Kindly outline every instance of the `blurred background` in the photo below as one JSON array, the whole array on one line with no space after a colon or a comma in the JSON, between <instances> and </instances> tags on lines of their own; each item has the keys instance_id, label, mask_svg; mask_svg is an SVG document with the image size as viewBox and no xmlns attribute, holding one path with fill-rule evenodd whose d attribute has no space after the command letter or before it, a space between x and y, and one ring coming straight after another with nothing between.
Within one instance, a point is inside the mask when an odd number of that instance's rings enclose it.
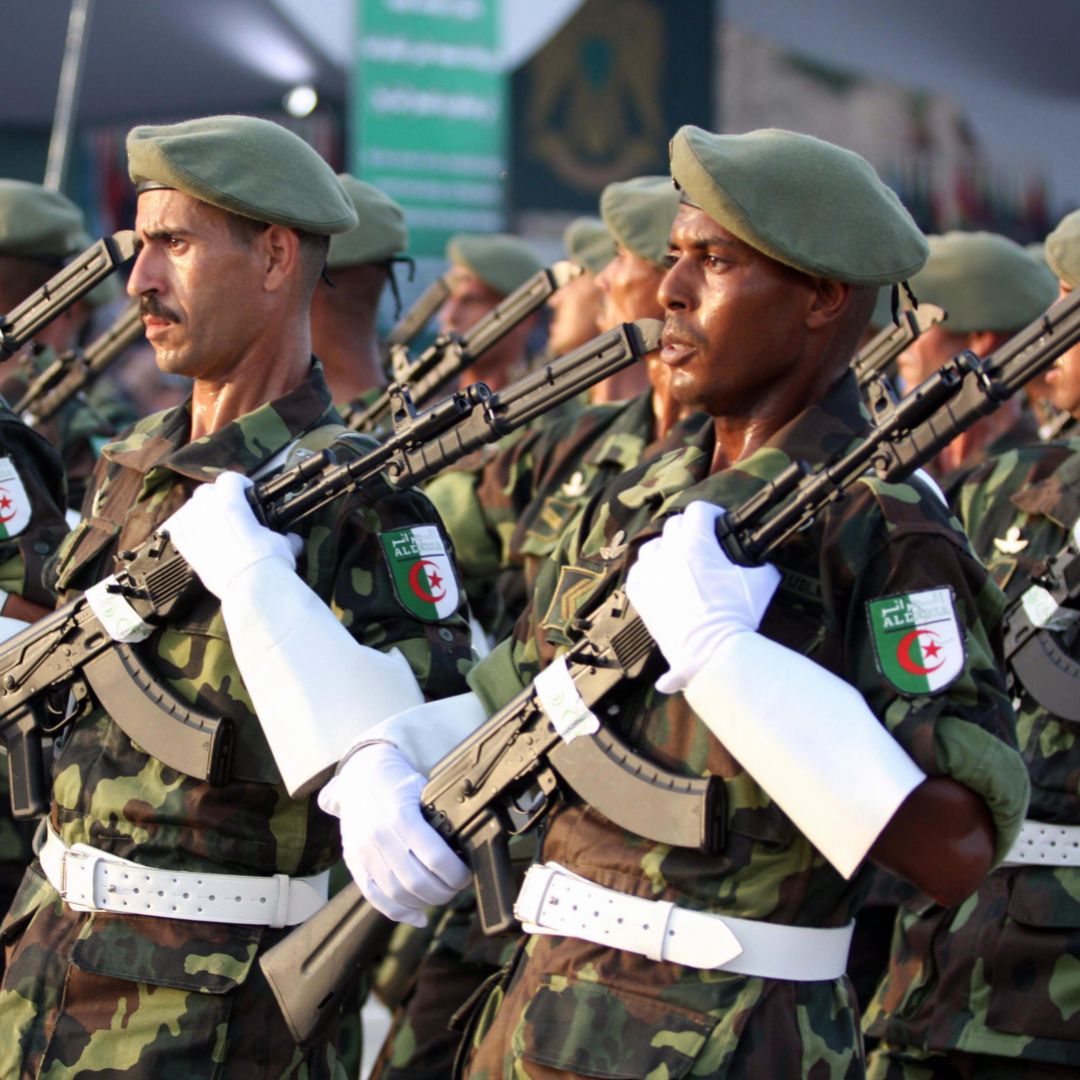
<instances>
[{"instance_id":1,"label":"blurred background","mask_svg":"<svg viewBox=\"0 0 1080 1080\"><path fill-rule=\"evenodd\" d=\"M406 304L441 268L445 239L453 231L516 230L557 258L563 226L577 213L595 213L600 190L612 180L666 170L666 140L683 122L734 132L770 125L799 129L843 144L865 155L900 194L926 231L986 227L1025 243L1039 240L1080 197L1080 71L1072 54L1080 34L1080 4L1073 0L948 0L813 0L308 0L5 0L5 92L0 97L0 146L6 175L56 183L82 206L98 234L131 225L134 203L122 150L130 126L219 112L246 112L281 120L305 137L332 163L378 185L405 206L418 273L404 291Z\"/></svg>"}]
</instances>

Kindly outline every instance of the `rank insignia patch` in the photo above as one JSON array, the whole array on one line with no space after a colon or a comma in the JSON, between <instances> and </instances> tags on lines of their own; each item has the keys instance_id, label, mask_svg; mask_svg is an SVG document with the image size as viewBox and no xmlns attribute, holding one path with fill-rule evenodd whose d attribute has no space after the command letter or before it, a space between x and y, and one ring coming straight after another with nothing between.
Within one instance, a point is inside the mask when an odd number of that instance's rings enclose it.
<instances>
[{"instance_id":1,"label":"rank insignia patch","mask_svg":"<svg viewBox=\"0 0 1080 1080\"><path fill-rule=\"evenodd\" d=\"M0 457L0 539L16 537L22 533L30 522L31 514L30 500L15 465L10 457Z\"/></svg>"},{"instance_id":2,"label":"rank insignia patch","mask_svg":"<svg viewBox=\"0 0 1080 1080\"><path fill-rule=\"evenodd\" d=\"M388 564L396 598L409 613L425 621L437 622L453 614L459 605L460 593L455 568L447 552L439 529L434 524L404 528L380 533L379 538Z\"/></svg>"},{"instance_id":3,"label":"rank insignia patch","mask_svg":"<svg viewBox=\"0 0 1080 1080\"><path fill-rule=\"evenodd\" d=\"M965 655L963 638L955 612L952 589L945 587L873 600L867 603L867 613L874 644L878 668L892 686L905 696L933 694L949 686L963 670Z\"/></svg>"}]
</instances>

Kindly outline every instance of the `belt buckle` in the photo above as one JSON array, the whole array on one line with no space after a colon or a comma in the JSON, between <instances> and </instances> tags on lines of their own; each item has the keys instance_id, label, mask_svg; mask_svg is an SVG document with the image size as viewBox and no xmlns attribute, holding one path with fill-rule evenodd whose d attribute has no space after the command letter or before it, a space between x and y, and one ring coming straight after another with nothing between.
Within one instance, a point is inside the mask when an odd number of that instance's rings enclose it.
<instances>
[{"instance_id":1,"label":"belt buckle","mask_svg":"<svg viewBox=\"0 0 1080 1080\"><path fill-rule=\"evenodd\" d=\"M96 869L101 861L101 855L94 849L82 844L76 844L64 851L61 861L60 876L60 894L66 904L74 910L87 911L97 910L95 891L96 877Z\"/></svg>"}]
</instances>

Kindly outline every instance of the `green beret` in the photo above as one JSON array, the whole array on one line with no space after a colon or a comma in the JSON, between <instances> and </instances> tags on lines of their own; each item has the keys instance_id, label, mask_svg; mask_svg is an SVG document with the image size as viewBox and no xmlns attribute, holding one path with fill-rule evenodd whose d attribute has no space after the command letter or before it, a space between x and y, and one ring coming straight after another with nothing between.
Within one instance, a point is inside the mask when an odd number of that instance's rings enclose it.
<instances>
[{"instance_id":1,"label":"green beret","mask_svg":"<svg viewBox=\"0 0 1080 1080\"><path fill-rule=\"evenodd\" d=\"M344 232L357 225L356 213L331 168L307 142L277 123L249 116L227 115L200 118L166 126L142 126L132 129L127 136L129 175L139 191L160 187L178 190L218 208L259 221L324 235Z\"/></svg>"},{"instance_id":2,"label":"green beret","mask_svg":"<svg viewBox=\"0 0 1080 1080\"><path fill-rule=\"evenodd\" d=\"M1056 299L1057 287L1052 274L1037 262L1017 243L1001 235L984 232L954 232L929 237L930 255L924 269L912 279L911 287L918 298L943 307L947 313L944 328L959 333L983 331L1014 331L1026 325L1041 314Z\"/></svg>"},{"instance_id":3,"label":"green beret","mask_svg":"<svg viewBox=\"0 0 1080 1080\"><path fill-rule=\"evenodd\" d=\"M870 164L857 154L814 137L773 128L737 135L717 135L689 125L678 130L670 145L672 177L690 200L736 237L774 259L805 273L860 285L890 285L910 278L926 262L926 239L894 192L882 182Z\"/></svg>"},{"instance_id":4,"label":"green beret","mask_svg":"<svg viewBox=\"0 0 1080 1080\"><path fill-rule=\"evenodd\" d=\"M392 199L377 188L346 173L340 173L338 179L355 208L359 221L359 226L331 238L327 263L328 268L339 268L386 261L404 252L408 244L408 237L402 208Z\"/></svg>"},{"instance_id":5,"label":"green beret","mask_svg":"<svg viewBox=\"0 0 1080 1080\"><path fill-rule=\"evenodd\" d=\"M518 237L506 234L457 234L448 241L446 255L451 264L463 267L474 274L502 296L509 295L543 268L543 263L530 245Z\"/></svg>"},{"instance_id":6,"label":"green beret","mask_svg":"<svg viewBox=\"0 0 1080 1080\"><path fill-rule=\"evenodd\" d=\"M668 252L671 228L678 210L681 197L668 176L646 176L609 184L603 191L600 200L601 215L617 243L642 258L660 265Z\"/></svg>"},{"instance_id":7,"label":"green beret","mask_svg":"<svg viewBox=\"0 0 1080 1080\"><path fill-rule=\"evenodd\" d=\"M60 259L79 251L84 217L79 208L63 194L37 184L13 179L0 179L0 254L9 256Z\"/></svg>"},{"instance_id":8,"label":"green beret","mask_svg":"<svg viewBox=\"0 0 1080 1080\"><path fill-rule=\"evenodd\" d=\"M563 241L569 260L582 266L588 271L595 274L600 272L615 255L615 244L607 227L602 220L592 217L580 217L573 220L563 233Z\"/></svg>"},{"instance_id":9,"label":"green beret","mask_svg":"<svg viewBox=\"0 0 1080 1080\"><path fill-rule=\"evenodd\" d=\"M1046 259L1049 267L1058 278L1071 288L1076 288L1080 283L1080 209L1067 214L1047 238L1045 244Z\"/></svg>"}]
</instances>

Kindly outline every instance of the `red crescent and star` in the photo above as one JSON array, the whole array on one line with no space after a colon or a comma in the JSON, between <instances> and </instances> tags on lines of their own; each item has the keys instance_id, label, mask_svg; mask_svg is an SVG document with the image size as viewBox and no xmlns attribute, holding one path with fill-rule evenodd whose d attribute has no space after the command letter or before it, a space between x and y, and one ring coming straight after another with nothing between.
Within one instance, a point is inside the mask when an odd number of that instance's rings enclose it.
<instances>
[{"instance_id":1,"label":"red crescent and star","mask_svg":"<svg viewBox=\"0 0 1080 1080\"><path fill-rule=\"evenodd\" d=\"M437 603L447 595L444 587L440 590L443 580L437 572L438 568L433 561L426 559L421 559L413 565L409 573L409 583L412 590L421 600L430 603ZM429 593L421 581L421 570L431 568L427 573L427 581L433 591Z\"/></svg>"},{"instance_id":2,"label":"red crescent and star","mask_svg":"<svg viewBox=\"0 0 1080 1080\"><path fill-rule=\"evenodd\" d=\"M0 524L6 523L15 517L17 510L14 506L12 501L5 488L0 487Z\"/></svg>"},{"instance_id":3,"label":"red crescent and star","mask_svg":"<svg viewBox=\"0 0 1080 1080\"><path fill-rule=\"evenodd\" d=\"M936 632L924 629L917 629L911 631L904 636L898 644L896 654L898 662L903 669L910 674L920 676L925 676L939 669L945 663L945 656L932 666L922 666L912 658L911 649L919 637L924 635L931 639L929 644L924 646L922 650L924 658L931 660L936 659L942 651L941 647L938 643L939 637Z\"/></svg>"}]
</instances>

